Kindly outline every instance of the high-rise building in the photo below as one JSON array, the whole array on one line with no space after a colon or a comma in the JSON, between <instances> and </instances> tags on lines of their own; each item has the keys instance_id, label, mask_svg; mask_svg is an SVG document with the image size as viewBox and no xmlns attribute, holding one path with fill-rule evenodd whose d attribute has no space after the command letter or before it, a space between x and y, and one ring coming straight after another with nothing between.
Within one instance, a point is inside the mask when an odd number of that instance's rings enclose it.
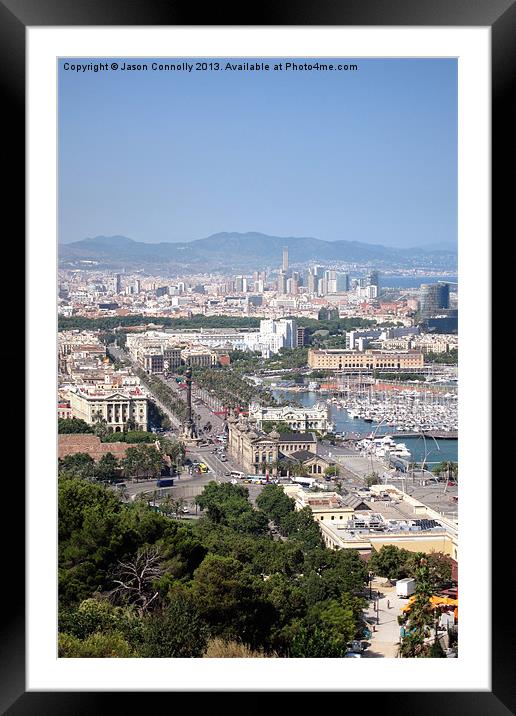
<instances>
[{"instance_id":1,"label":"high-rise building","mask_svg":"<svg viewBox=\"0 0 516 716\"><path fill-rule=\"evenodd\" d=\"M349 289L349 275L346 273L337 273L336 278L336 283L337 293L347 292Z\"/></svg>"},{"instance_id":2,"label":"high-rise building","mask_svg":"<svg viewBox=\"0 0 516 716\"><path fill-rule=\"evenodd\" d=\"M121 285L121 275L119 274L115 274L109 278L109 288L112 292L117 294L121 293L122 288Z\"/></svg>"},{"instance_id":3,"label":"high-rise building","mask_svg":"<svg viewBox=\"0 0 516 716\"><path fill-rule=\"evenodd\" d=\"M317 284L317 280L315 275L310 271L309 272L307 278L307 289L309 294L313 294L316 293Z\"/></svg>"},{"instance_id":4,"label":"high-rise building","mask_svg":"<svg viewBox=\"0 0 516 716\"><path fill-rule=\"evenodd\" d=\"M277 290L279 294L285 294L286 292L286 275L283 271L278 274L277 285Z\"/></svg>"},{"instance_id":5,"label":"high-rise building","mask_svg":"<svg viewBox=\"0 0 516 716\"><path fill-rule=\"evenodd\" d=\"M422 284L420 288L420 308L421 318L425 319L433 317L441 311L449 308L449 284L445 283L436 283L434 284Z\"/></svg>"},{"instance_id":6,"label":"high-rise building","mask_svg":"<svg viewBox=\"0 0 516 716\"><path fill-rule=\"evenodd\" d=\"M308 341L308 333L306 328L304 327L299 327L298 325L297 330L297 338L296 345L297 347L301 347L307 345Z\"/></svg>"},{"instance_id":7,"label":"high-rise building","mask_svg":"<svg viewBox=\"0 0 516 716\"><path fill-rule=\"evenodd\" d=\"M367 277L367 285L370 286L375 286L379 289L380 284L379 283L379 273L377 270L373 270L371 271L370 271Z\"/></svg>"},{"instance_id":8,"label":"high-rise building","mask_svg":"<svg viewBox=\"0 0 516 716\"><path fill-rule=\"evenodd\" d=\"M243 293L247 292L247 277L243 276L236 276L235 279L235 291L240 293L245 292Z\"/></svg>"},{"instance_id":9,"label":"high-rise building","mask_svg":"<svg viewBox=\"0 0 516 716\"><path fill-rule=\"evenodd\" d=\"M326 294L335 294L337 291L337 275L336 271L332 270L328 270L324 272L324 277L326 289Z\"/></svg>"},{"instance_id":10,"label":"high-rise building","mask_svg":"<svg viewBox=\"0 0 516 716\"><path fill-rule=\"evenodd\" d=\"M319 278L317 282L317 295L321 297L326 296L327 294L327 281L325 277L324 276L320 278Z\"/></svg>"},{"instance_id":11,"label":"high-rise building","mask_svg":"<svg viewBox=\"0 0 516 716\"><path fill-rule=\"evenodd\" d=\"M286 293L289 295L297 295L298 293L298 281L294 278L292 277L287 279L286 284Z\"/></svg>"},{"instance_id":12,"label":"high-rise building","mask_svg":"<svg viewBox=\"0 0 516 716\"><path fill-rule=\"evenodd\" d=\"M284 247L283 249L282 256L282 271L286 273L287 271L288 273L289 264L288 247Z\"/></svg>"}]
</instances>

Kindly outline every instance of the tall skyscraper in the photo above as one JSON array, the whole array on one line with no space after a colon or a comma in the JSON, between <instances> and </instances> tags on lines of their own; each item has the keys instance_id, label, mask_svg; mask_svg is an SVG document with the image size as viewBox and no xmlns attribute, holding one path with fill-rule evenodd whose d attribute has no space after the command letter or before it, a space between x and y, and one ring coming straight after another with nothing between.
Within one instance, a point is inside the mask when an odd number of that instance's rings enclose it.
<instances>
[{"instance_id":1,"label":"tall skyscraper","mask_svg":"<svg viewBox=\"0 0 516 716\"><path fill-rule=\"evenodd\" d=\"M288 247L284 247L283 249L282 260L282 271L286 273L287 271L288 273L289 264Z\"/></svg>"},{"instance_id":2,"label":"tall skyscraper","mask_svg":"<svg viewBox=\"0 0 516 716\"><path fill-rule=\"evenodd\" d=\"M326 283L326 290L327 294L335 294L337 291L337 275L336 271L332 270L327 270L324 274L324 279Z\"/></svg>"},{"instance_id":3,"label":"tall skyscraper","mask_svg":"<svg viewBox=\"0 0 516 716\"><path fill-rule=\"evenodd\" d=\"M121 293L121 275L119 274L113 274L109 279L109 285L108 283L109 288L112 292L117 294Z\"/></svg>"},{"instance_id":4,"label":"tall skyscraper","mask_svg":"<svg viewBox=\"0 0 516 716\"><path fill-rule=\"evenodd\" d=\"M438 314L441 310L445 310L449 308L449 284L445 283L437 283L433 284L422 284L420 288L420 312L423 319L429 318Z\"/></svg>"},{"instance_id":5,"label":"tall skyscraper","mask_svg":"<svg viewBox=\"0 0 516 716\"><path fill-rule=\"evenodd\" d=\"M290 295L297 295L298 293L298 286L299 288L298 280L293 277L290 278L286 280L286 293Z\"/></svg>"},{"instance_id":6,"label":"tall skyscraper","mask_svg":"<svg viewBox=\"0 0 516 716\"><path fill-rule=\"evenodd\" d=\"M236 276L235 279L235 291L239 293L246 292L247 292L247 277L243 276Z\"/></svg>"},{"instance_id":7,"label":"tall skyscraper","mask_svg":"<svg viewBox=\"0 0 516 716\"><path fill-rule=\"evenodd\" d=\"M349 275L346 273L337 273L336 278L336 287L338 293L347 292L349 289Z\"/></svg>"},{"instance_id":8,"label":"tall skyscraper","mask_svg":"<svg viewBox=\"0 0 516 716\"><path fill-rule=\"evenodd\" d=\"M279 294L285 294L286 292L286 275L283 271L278 274L277 285L277 290Z\"/></svg>"},{"instance_id":9,"label":"tall skyscraper","mask_svg":"<svg viewBox=\"0 0 516 716\"><path fill-rule=\"evenodd\" d=\"M376 286L379 290L379 273L377 270L373 270L369 272L367 279L367 285L370 286Z\"/></svg>"}]
</instances>

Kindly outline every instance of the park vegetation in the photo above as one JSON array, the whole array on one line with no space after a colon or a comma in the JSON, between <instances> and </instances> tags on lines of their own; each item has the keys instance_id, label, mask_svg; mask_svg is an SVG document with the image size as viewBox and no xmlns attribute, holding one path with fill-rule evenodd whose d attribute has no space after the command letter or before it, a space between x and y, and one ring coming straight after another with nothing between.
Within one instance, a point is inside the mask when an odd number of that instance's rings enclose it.
<instances>
[{"instance_id":1,"label":"park vegetation","mask_svg":"<svg viewBox=\"0 0 516 716\"><path fill-rule=\"evenodd\" d=\"M254 507L249 503L247 489L240 485L209 483L197 500L203 516L196 522L174 519L174 507L168 516L152 510L143 500L123 501L113 489L76 475L62 463L59 478L59 656L115 658L150 657L261 657L342 658L351 640L362 635L366 567L355 550L332 551L324 547L318 527L308 508L296 512L293 502L278 485L265 486Z\"/></svg>"},{"instance_id":2,"label":"park vegetation","mask_svg":"<svg viewBox=\"0 0 516 716\"><path fill-rule=\"evenodd\" d=\"M368 563L368 568L370 572L393 581L407 577L416 578L417 572L420 565L421 553L416 553L390 545L385 545L378 551L373 553ZM451 558L444 554L437 552L426 555L426 578L432 593L450 584L452 571L452 563Z\"/></svg>"},{"instance_id":3,"label":"park vegetation","mask_svg":"<svg viewBox=\"0 0 516 716\"><path fill-rule=\"evenodd\" d=\"M425 357L425 363L433 363L449 365L458 365L458 349L452 349L447 352L443 353L426 352Z\"/></svg>"}]
</instances>

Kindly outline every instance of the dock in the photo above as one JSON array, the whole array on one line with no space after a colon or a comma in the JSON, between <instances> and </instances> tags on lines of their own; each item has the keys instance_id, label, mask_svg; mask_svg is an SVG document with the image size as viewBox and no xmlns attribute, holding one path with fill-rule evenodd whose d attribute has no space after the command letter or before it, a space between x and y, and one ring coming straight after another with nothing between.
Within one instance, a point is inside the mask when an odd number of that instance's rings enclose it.
<instances>
[{"instance_id":1,"label":"dock","mask_svg":"<svg viewBox=\"0 0 516 716\"><path fill-rule=\"evenodd\" d=\"M384 434L388 434L395 438L416 438L424 436L426 438L444 440L458 440L458 431L442 431L444 432L434 431L408 432L403 432L395 430L387 433L377 433L376 437L381 438ZM374 429L371 432L363 435L353 437L348 439L355 441L369 438L374 432Z\"/></svg>"}]
</instances>

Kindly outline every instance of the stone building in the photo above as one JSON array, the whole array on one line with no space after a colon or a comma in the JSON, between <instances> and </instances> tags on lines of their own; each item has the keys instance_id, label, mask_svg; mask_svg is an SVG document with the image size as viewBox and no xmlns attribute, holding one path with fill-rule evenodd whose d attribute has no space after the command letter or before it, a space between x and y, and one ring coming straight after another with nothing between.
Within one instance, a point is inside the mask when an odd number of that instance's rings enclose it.
<instances>
[{"instance_id":1,"label":"stone building","mask_svg":"<svg viewBox=\"0 0 516 716\"><path fill-rule=\"evenodd\" d=\"M147 430L148 422L148 405L147 398L140 388L136 387L125 390L105 390L101 387L87 387L81 386L72 388L69 392L70 405L73 417L84 420L88 425L94 425L99 419L104 420L108 428L115 432L123 432L128 422L132 421L138 430Z\"/></svg>"},{"instance_id":2,"label":"stone building","mask_svg":"<svg viewBox=\"0 0 516 716\"><path fill-rule=\"evenodd\" d=\"M334 349L308 349L308 364L311 369L340 370L376 370L380 369L392 371L403 370L417 371L424 367L424 354L418 351L393 352L370 350L362 351Z\"/></svg>"},{"instance_id":3,"label":"stone building","mask_svg":"<svg viewBox=\"0 0 516 716\"><path fill-rule=\"evenodd\" d=\"M281 461L289 462L302 462L311 461L315 464L320 463L317 454L317 440L314 434L310 432L293 432L281 434L275 431L267 434L259 430L243 417L229 416L228 421L228 452L247 474L263 474L270 464L270 474L277 474L277 463Z\"/></svg>"},{"instance_id":4,"label":"stone building","mask_svg":"<svg viewBox=\"0 0 516 716\"><path fill-rule=\"evenodd\" d=\"M255 424L261 430L264 422L281 422L287 424L293 431L304 432L315 430L321 432L327 432L332 430L333 426L330 419L330 414L329 407L325 404L319 403L311 407L307 407L299 408L287 406L274 407L262 406L258 404L251 404L249 407L249 420Z\"/></svg>"}]
</instances>

